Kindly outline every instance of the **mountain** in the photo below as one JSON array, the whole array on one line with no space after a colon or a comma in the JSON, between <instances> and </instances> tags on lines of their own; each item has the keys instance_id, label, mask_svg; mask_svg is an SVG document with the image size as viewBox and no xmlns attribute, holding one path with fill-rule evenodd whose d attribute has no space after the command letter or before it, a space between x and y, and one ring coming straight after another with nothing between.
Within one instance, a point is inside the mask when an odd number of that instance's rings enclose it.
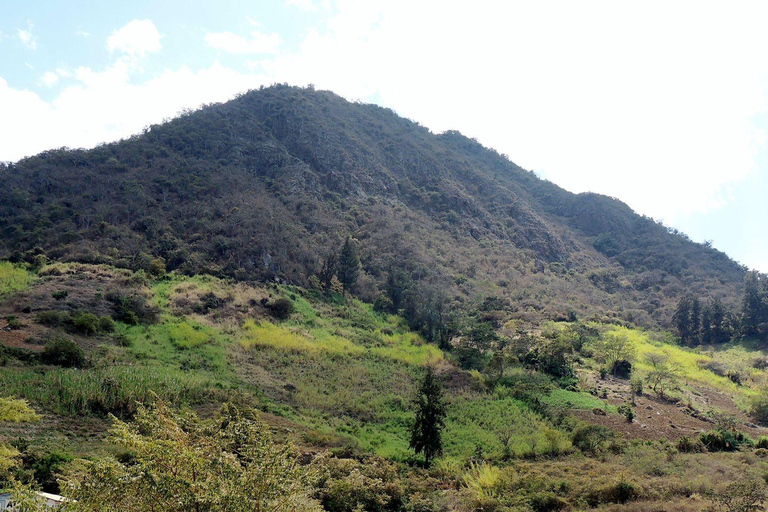
<instances>
[{"instance_id":1,"label":"mountain","mask_svg":"<svg viewBox=\"0 0 768 512\"><path fill-rule=\"evenodd\" d=\"M129 139L88 150L56 149L0 167L4 185L0 200L0 256L16 260L49 259L109 264L149 272L176 270L189 274L205 273L248 280L274 280L306 286L348 236L356 240L363 269L353 292L367 301L380 300L384 307L403 311L422 332L441 333L451 312L504 309L523 321L580 317L627 322L646 327L668 326L675 303L686 291L732 303L743 282L745 269L724 254L634 212L619 200L592 193L573 194L516 165L507 158L452 130L438 135L384 107L348 102L331 92L278 85L246 93L227 103L209 105L159 125L153 125Z\"/></svg>"}]
</instances>

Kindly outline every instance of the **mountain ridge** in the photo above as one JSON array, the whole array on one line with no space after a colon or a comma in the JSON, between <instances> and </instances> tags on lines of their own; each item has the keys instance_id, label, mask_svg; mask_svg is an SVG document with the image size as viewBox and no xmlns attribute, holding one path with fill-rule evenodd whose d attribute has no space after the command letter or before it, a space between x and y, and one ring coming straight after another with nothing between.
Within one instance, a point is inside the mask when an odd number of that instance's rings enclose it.
<instances>
[{"instance_id":1,"label":"mountain ridge","mask_svg":"<svg viewBox=\"0 0 768 512\"><path fill-rule=\"evenodd\" d=\"M647 327L668 326L676 300L688 291L734 304L746 270L719 251L680 236L615 199L592 193L572 194L453 130L439 135L382 107L348 102L330 92L275 85L246 93L226 103L206 106L120 142L103 145L90 150L53 150L2 167L8 190L0 200L0 256L31 260L38 254L57 259L110 264L149 271L154 260L168 270L262 280L277 280L306 285L310 276L319 272L323 261L349 235L360 244L363 273L354 292L371 302L381 295L392 297L391 275L403 271L416 303L430 303L439 309L473 311L487 297L504 297L522 320L556 319L573 315L628 322Z\"/></svg>"}]
</instances>

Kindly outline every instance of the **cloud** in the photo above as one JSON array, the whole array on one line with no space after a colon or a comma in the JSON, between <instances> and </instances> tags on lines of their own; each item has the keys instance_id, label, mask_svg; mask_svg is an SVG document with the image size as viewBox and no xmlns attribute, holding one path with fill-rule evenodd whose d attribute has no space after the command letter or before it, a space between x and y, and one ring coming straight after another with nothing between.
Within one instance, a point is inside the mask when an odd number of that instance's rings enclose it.
<instances>
[{"instance_id":1,"label":"cloud","mask_svg":"<svg viewBox=\"0 0 768 512\"><path fill-rule=\"evenodd\" d=\"M90 36L91 34L88 32L81 29L78 29L75 33L76 36L86 38Z\"/></svg>"},{"instance_id":2,"label":"cloud","mask_svg":"<svg viewBox=\"0 0 768 512\"><path fill-rule=\"evenodd\" d=\"M146 126L176 116L180 111L207 103L228 100L238 93L265 84L266 77L239 73L217 64L199 70L192 70L186 67L166 71L151 79L135 85L131 81L134 66L124 59L118 59L103 71L85 67L77 68L73 74L74 83L66 87L51 101L44 101L37 93L13 88L0 76L0 116L10 122L0 123L0 140L13 141L13 144L3 144L0 153L0 160L15 160L55 147L92 147L100 143L113 141L138 133Z\"/></svg>"},{"instance_id":3,"label":"cloud","mask_svg":"<svg viewBox=\"0 0 768 512\"><path fill-rule=\"evenodd\" d=\"M60 78L55 72L48 71L41 76L39 80L40 83L47 87L51 87L55 85L59 82Z\"/></svg>"},{"instance_id":4,"label":"cloud","mask_svg":"<svg viewBox=\"0 0 768 512\"><path fill-rule=\"evenodd\" d=\"M206 34L205 39L206 44L212 48L236 55L271 54L276 54L282 42L280 35L273 33L265 33L255 30L250 33L250 38L246 38L235 34L231 32L211 33ZM259 23L249 19L249 22L255 27L259 27Z\"/></svg>"},{"instance_id":5,"label":"cloud","mask_svg":"<svg viewBox=\"0 0 768 512\"><path fill-rule=\"evenodd\" d=\"M313 83L353 99L377 98L380 103L435 130L457 129L508 155L516 162L575 192L592 190L619 197L643 213L672 222L682 213L715 210L727 201L726 187L756 171L755 157L763 149L766 135L753 118L764 110L768 64L759 54L768 44L768 34L759 23L768 13L761 3L739 4L731 10L695 2L666 3L650 1L641 8L614 2L477 3L470 9L458 3L394 1L378 4L340 0L334 15L307 35L300 52L262 63L277 82Z\"/></svg>"},{"instance_id":6,"label":"cloud","mask_svg":"<svg viewBox=\"0 0 768 512\"><path fill-rule=\"evenodd\" d=\"M318 10L318 8L312 0L287 0L286 4L297 8L300 10L307 12L314 12Z\"/></svg>"},{"instance_id":7,"label":"cloud","mask_svg":"<svg viewBox=\"0 0 768 512\"><path fill-rule=\"evenodd\" d=\"M151 20L140 20L134 19L119 29L113 32L107 39L107 49L111 52L118 52L131 57L142 57L149 53L158 52L162 47L160 41L162 37Z\"/></svg>"},{"instance_id":8,"label":"cloud","mask_svg":"<svg viewBox=\"0 0 768 512\"><path fill-rule=\"evenodd\" d=\"M30 50L35 51L37 47L37 37L32 34L33 25L29 21L27 30L18 29L17 33L18 37L21 42L26 48Z\"/></svg>"}]
</instances>

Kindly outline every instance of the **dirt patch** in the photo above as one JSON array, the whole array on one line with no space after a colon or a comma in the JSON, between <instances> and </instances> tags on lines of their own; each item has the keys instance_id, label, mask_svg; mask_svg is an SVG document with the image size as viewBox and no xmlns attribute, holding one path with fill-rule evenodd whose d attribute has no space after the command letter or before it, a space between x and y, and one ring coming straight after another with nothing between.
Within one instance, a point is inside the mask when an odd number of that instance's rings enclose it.
<instances>
[{"instance_id":1,"label":"dirt patch","mask_svg":"<svg viewBox=\"0 0 768 512\"><path fill-rule=\"evenodd\" d=\"M700 410L683 403L676 403L651 395L643 395L635 398L634 410L636 417L631 424L621 415L596 415L591 411L576 411L575 416L588 422L603 425L622 433L626 438L650 440L663 439L675 440L683 436L694 437L704 431L715 428L715 424L703 415ZM738 428L754 439L760 436L768 436L768 428L753 425L745 414L736 407L731 396L718 391L696 387L697 402L720 410L732 415L743 424ZM628 381L609 377L604 380L596 381L598 393L607 392L607 401L612 405L619 406L631 403L631 394Z\"/></svg>"}]
</instances>

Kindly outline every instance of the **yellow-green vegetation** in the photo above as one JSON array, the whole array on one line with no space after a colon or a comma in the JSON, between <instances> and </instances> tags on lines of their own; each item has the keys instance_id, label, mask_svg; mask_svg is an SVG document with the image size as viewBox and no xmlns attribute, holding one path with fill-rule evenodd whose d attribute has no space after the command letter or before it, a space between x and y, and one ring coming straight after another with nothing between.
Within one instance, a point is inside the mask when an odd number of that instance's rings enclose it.
<instances>
[{"instance_id":1,"label":"yellow-green vegetation","mask_svg":"<svg viewBox=\"0 0 768 512\"><path fill-rule=\"evenodd\" d=\"M557 388L552 390L549 394L541 396L541 401L550 406L565 409L574 409L589 410L600 409L610 413L617 413L616 406L609 404L606 400L602 400L588 393Z\"/></svg>"},{"instance_id":2,"label":"yellow-green vegetation","mask_svg":"<svg viewBox=\"0 0 768 512\"><path fill-rule=\"evenodd\" d=\"M528 457L560 455L571 451L571 442L563 432L553 427L550 421L530 409L526 404L514 399L488 395L459 395L451 398L446 423L445 439L446 443L445 456L463 461L473 458L500 460L515 457Z\"/></svg>"},{"instance_id":3,"label":"yellow-green vegetation","mask_svg":"<svg viewBox=\"0 0 768 512\"><path fill-rule=\"evenodd\" d=\"M19 266L6 261L0 261L0 297L15 292L26 289L33 280L35 276L25 269Z\"/></svg>"},{"instance_id":4,"label":"yellow-green vegetation","mask_svg":"<svg viewBox=\"0 0 768 512\"><path fill-rule=\"evenodd\" d=\"M636 352L634 368L642 374L648 374L654 370L654 363L662 362L673 371L681 386L696 385L738 395L743 400L756 394L755 386L737 385L727 374L728 368L747 373L745 359L757 357L759 353L749 351L743 347L732 344L720 347L716 350L697 348L688 348L673 344L669 338L661 334L618 326L610 326L606 332L620 334L627 337L631 342ZM753 384L762 383L764 378L756 375L752 379ZM748 384L743 379L742 384ZM759 374L765 372L753 372Z\"/></svg>"},{"instance_id":5,"label":"yellow-green vegetation","mask_svg":"<svg viewBox=\"0 0 768 512\"><path fill-rule=\"evenodd\" d=\"M323 332L317 338L308 332L276 325L268 321L257 323L250 319L243 324L244 337L240 342L241 346L246 349L257 347L270 347L282 351L301 353L314 353L325 352L329 354L345 354L349 355L360 354L366 350L362 347L358 346L346 339Z\"/></svg>"},{"instance_id":6,"label":"yellow-green vegetation","mask_svg":"<svg viewBox=\"0 0 768 512\"><path fill-rule=\"evenodd\" d=\"M0 397L0 422L11 422L15 423L33 421L38 421L40 417L29 405L29 403L25 400L17 399L6 397Z\"/></svg>"}]
</instances>

